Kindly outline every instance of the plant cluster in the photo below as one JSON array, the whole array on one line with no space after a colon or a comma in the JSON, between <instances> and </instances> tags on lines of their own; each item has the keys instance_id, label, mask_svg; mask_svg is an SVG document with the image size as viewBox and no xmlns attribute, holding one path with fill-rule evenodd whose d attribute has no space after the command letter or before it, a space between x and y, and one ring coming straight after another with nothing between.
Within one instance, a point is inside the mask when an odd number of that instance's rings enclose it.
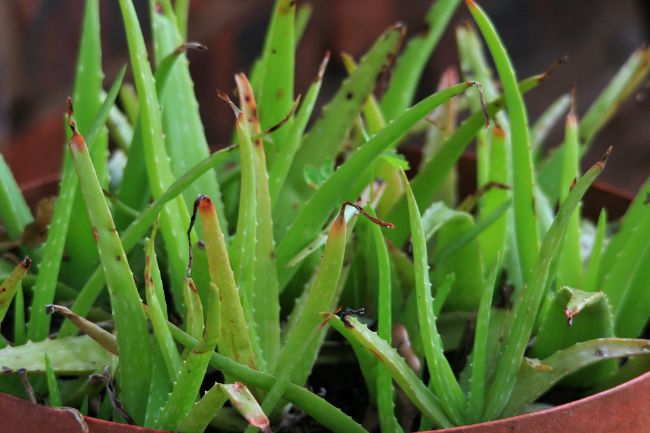
<instances>
[{"instance_id":1,"label":"plant cluster","mask_svg":"<svg viewBox=\"0 0 650 433\"><path fill-rule=\"evenodd\" d=\"M465 2L476 24L456 28L463 82L452 67L444 76L437 92L413 104L418 78L461 0L437 0L426 15L427 31L411 36L401 50L405 29L397 24L380 36L360 61L342 55L349 76L309 126L330 55L303 96L294 98L295 51L309 18L309 7L290 0L276 0L263 52L249 74L235 75L238 105L222 92L217 95L232 107L235 119L234 145L211 154L203 131L188 66L187 50L206 47L186 41L189 0L150 0L153 53L151 64L132 1L120 0L134 86L124 83L126 65L106 93L103 89L98 0L86 0L74 93L68 104L67 122L70 132L57 200L41 203L34 218L4 161L0 159L0 220L5 233L5 257L29 254L14 267L10 259L0 259L0 320L5 319L0 352L0 390L103 418L189 433L211 429L252 431L290 423L292 406L333 432L402 431L461 425L520 414L558 383L595 391L649 369L650 341L640 339L650 315L649 182L644 185L619 225L602 212L596 224L581 218L580 201L604 168L607 155L581 174L581 160L596 135L650 71L650 48L638 49L579 120L573 98L563 94L530 128L523 95L544 83L553 69L518 82L507 52L489 18L473 0ZM315 366L323 361L330 327L343 336L356 356L379 425L362 425L304 386ZM477 192L458 202L455 167L462 153L475 141L477 161ZM400 142L417 135L425 143L417 170L400 154ZM542 143L567 111L563 143L546 153ZM405 416L399 408L416 407L418 416ZM494 77L480 34L497 69ZM381 95L374 92L381 80L388 82Z\"/></svg>"}]
</instances>

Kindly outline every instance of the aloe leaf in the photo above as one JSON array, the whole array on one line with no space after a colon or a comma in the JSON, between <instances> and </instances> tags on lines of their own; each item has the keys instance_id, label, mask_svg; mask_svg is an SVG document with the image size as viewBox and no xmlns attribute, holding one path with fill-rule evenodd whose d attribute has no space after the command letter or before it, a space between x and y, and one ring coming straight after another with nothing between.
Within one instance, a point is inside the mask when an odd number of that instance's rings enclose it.
<instances>
[{"instance_id":1,"label":"aloe leaf","mask_svg":"<svg viewBox=\"0 0 650 433\"><path fill-rule=\"evenodd\" d=\"M153 427L156 420L160 417L161 413L164 408L170 393L172 387L173 379L169 376L165 362L160 347L154 343L152 346L153 351L152 362L152 374L150 390L147 400L147 407L146 414L143 426L148 427Z\"/></svg>"},{"instance_id":2,"label":"aloe leaf","mask_svg":"<svg viewBox=\"0 0 650 433\"><path fill-rule=\"evenodd\" d=\"M416 122L425 116L433 109L452 97L462 92L469 87L471 83L462 83L434 94L426 98L408 110L397 119L389 124L374 136L347 159L314 194L304 206L278 245L277 251L278 257L278 269L282 270L287 263L307 244L316 237L336 204L348 200L354 200L367 184L366 179L361 176L372 164L381 153L403 137ZM365 182L354 181L361 179Z\"/></svg>"},{"instance_id":3,"label":"aloe leaf","mask_svg":"<svg viewBox=\"0 0 650 433\"><path fill-rule=\"evenodd\" d=\"M25 319L25 309L24 292L21 284L14 297L14 321L13 325L14 329L14 345L21 345L27 343L27 329ZM25 278L23 278L23 282L25 282Z\"/></svg>"},{"instance_id":4,"label":"aloe leaf","mask_svg":"<svg viewBox=\"0 0 650 433\"><path fill-rule=\"evenodd\" d=\"M176 0L174 9L174 13L176 20L178 31L182 39L186 39L187 37L188 24L189 18L190 0Z\"/></svg>"},{"instance_id":5,"label":"aloe leaf","mask_svg":"<svg viewBox=\"0 0 650 433\"><path fill-rule=\"evenodd\" d=\"M215 415L228 399L221 385L217 383L207 391L195 405L184 419L178 424L177 431L184 433L203 433L207 428Z\"/></svg>"},{"instance_id":6,"label":"aloe leaf","mask_svg":"<svg viewBox=\"0 0 650 433\"><path fill-rule=\"evenodd\" d=\"M49 406L54 407L61 407L62 405L61 396L53 366L46 352L44 356L45 360L45 368L49 400Z\"/></svg>"},{"instance_id":7,"label":"aloe leaf","mask_svg":"<svg viewBox=\"0 0 650 433\"><path fill-rule=\"evenodd\" d=\"M30 318L28 324L28 335L31 340L36 341L42 340L48 336L50 328L50 316L45 314L45 306L53 302L67 233L71 218L73 204L79 182L71 164L69 170L64 169L58 197L48 231L48 237L44 247L38 273L38 278L34 288L34 296L31 303ZM98 136L115 101L126 71L125 66L119 73L97 115L87 136L88 143L92 143ZM103 192L99 193L103 198Z\"/></svg>"},{"instance_id":8,"label":"aloe leaf","mask_svg":"<svg viewBox=\"0 0 650 433\"><path fill-rule=\"evenodd\" d=\"M137 244L154 222L166 203L178 196L185 188L201 175L226 159L229 154L233 151L235 147L228 147L212 154L212 155L196 165L175 182L136 218L122 234L122 241L125 251L130 251ZM88 313L105 284L105 277L100 266L92 274L77 296L71 308L77 314L84 316ZM66 321L62 326L59 332L59 336L67 336L74 334L74 328L71 323Z\"/></svg>"},{"instance_id":9,"label":"aloe leaf","mask_svg":"<svg viewBox=\"0 0 650 433\"><path fill-rule=\"evenodd\" d=\"M614 337L613 317L607 298L602 292L587 292L564 286L557 291L550 306L545 315L534 343L530 350L530 356L537 358L545 358L576 343L597 338ZM565 383L579 387L587 387L594 384L616 370L616 363L612 361L607 361L573 375Z\"/></svg>"},{"instance_id":10,"label":"aloe leaf","mask_svg":"<svg viewBox=\"0 0 650 433\"><path fill-rule=\"evenodd\" d=\"M449 427L453 425L447 416L444 408L434 393L425 386L394 348L351 316L345 316L345 322L335 315L328 314L329 324L331 326L349 340L355 340L376 356L381 363L389 372L392 377L413 404L428 418L441 427Z\"/></svg>"},{"instance_id":11,"label":"aloe leaf","mask_svg":"<svg viewBox=\"0 0 650 433\"><path fill-rule=\"evenodd\" d=\"M6 163L4 157L0 153L0 221L11 240L19 240L27 225L31 223L34 219L9 167Z\"/></svg>"},{"instance_id":12,"label":"aloe leaf","mask_svg":"<svg viewBox=\"0 0 650 433\"><path fill-rule=\"evenodd\" d=\"M578 207L571 217L560 256L557 271L557 283L560 285L567 285L571 287L583 287L582 262L580 243L580 211ZM567 116L565 130L565 139L563 147L563 168L561 173L560 194L560 202L566 199L572 184L579 175L579 157L578 124L577 119L572 109Z\"/></svg>"},{"instance_id":13,"label":"aloe leaf","mask_svg":"<svg viewBox=\"0 0 650 433\"><path fill-rule=\"evenodd\" d=\"M96 324L75 314L67 308L62 306L49 304L45 307L48 314L55 313L69 319L76 327L78 329L90 337L106 350L111 353L117 355L118 353L118 347L116 337Z\"/></svg>"},{"instance_id":14,"label":"aloe leaf","mask_svg":"<svg viewBox=\"0 0 650 433\"><path fill-rule=\"evenodd\" d=\"M647 182L624 216L620 230L612 239L601 260L602 281L598 287L606 294L611 304L614 317L615 335L625 337L636 337L641 333L647 321L650 308L650 299L646 289L649 276L646 268L650 262L650 249L647 242L643 242L650 234L650 207L645 203L650 182Z\"/></svg>"},{"instance_id":15,"label":"aloe leaf","mask_svg":"<svg viewBox=\"0 0 650 433\"><path fill-rule=\"evenodd\" d=\"M481 418L485 404L485 397L488 379L488 342L491 323L491 315L493 294L500 268L500 263L499 256L497 256L497 261L490 275L485 281L484 289L481 296L476 323L476 327L471 359L471 366L470 389L468 397L467 420L469 423L479 422Z\"/></svg>"},{"instance_id":16,"label":"aloe leaf","mask_svg":"<svg viewBox=\"0 0 650 433\"><path fill-rule=\"evenodd\" d=\"M592 104L585 114L579 126L580 130L579 137L581 145L580 156L584 156L595 136L608 122L614 115L621 104L636 88L650 72L650 48L640 48L634 52ZM544 192L553 200L558 199L560 187L558 181L562 163L561 151L556 150L550 154L540 166L537 178Z\"/></svg>"},{"instance_id":17,"label":"aloe leaf","mask_svg":"<svg viewBox=\"0 0 650 433\"><path fill-rule=\"evenodd\" d=\"M479 237L479 244L484 264L486 269L493 269L497 262L497 256L505 250L507 230L507 215L503 215L482 233ZM505 131L500 126L495 125L492 130L492 140L489 155L489 169L488 182L494 182L502 184L508 184L508 145ZM479 220L484 220L503 203L508 200L510 195L509 191L498 188L492 188L485 194L480 202L480 213Z\"/></svg>"},{"instance_id":18,"label":"aloe leaf","mask_svg":"<svg viewBox=\"0 0 650 433\"><path fill-rule=\"evenodd\" d=\"M556 217L543 242L537 262L526 285L519 293L508 323L502 352L497 364L494 375L487 394L486 406L483 419L493 419L499 415L505 406L515 386L515 380L516 370L523 357L526 346L531 336L539 307L544 296L549 277L550 269L560 250L571 215L588 188L604 168L607 154L603 159L595 164L581 177L560 207Z\"/></svg>"},{"instance_id":19,"label":"aloe leaf","mask_svg":"<svg viewBox=\"0 0 650 433\"><path fill-rule=\"evenodd\" d=\"M100 31L100 13L98 0L86 0L85 4L80 45L74 86L73 103L77 111L77 124L80 131L84 136L88 135L102 103L102 83L103 79ZM66 251L74 270L70 277L81 284L83 278L98 264L98 253L93 239L91 226L85 211L83 199L80 195L75 195L71 215L75 216L74 230L69 230L67 234ZM108 183L107 163L108 159L108 138L107 131L103 124L96 139L89 142L91 157L101 184L105 188Z\"/></svg>"},{"instance_id":20,"label":"aloe leaf","mask_svg":"<svg viewBox=\"0 0 650 433\"><path fill-rule=\"evenodd\" d=\"M584 278L584 290L591 292L597 290L598 278L600 268L602 260L603 247L605 239L605 233L607 226L607 211L603 208L600 213L596 228L596 232L588 261L586 266Z\"/></svg>"},{"instance_id":21,"label":"aloe leaf","mask_svg":"<svg viewBox=\"0 0 650 433\"><path fill-rule=\"evenodd\" d=\"M147 305L146 312L152 324L154 334L164 360L168 375L170 379L175 380L182 366L182 362L174 341L166 324L167 318L167 312L164 303L164 292L162 292L162 283L159 270L154 246L156 233L158 226L155 224L150 237L146 242L145 253L145 267L144 274L146 299Z\"/></svg>"},{"instance_id":22,"label":"aloe leaf","mask_svg":"<svg viewBox=\"0 0 650 433\"><path fill-rule=\"evenodd\" d=\"M188 334L195 338L200 339L204 331L204 317L203 308L200 296L196 286L191 278L186 278L184 288L184 296L186 308L185 323L185 329Z\"/></svg>"},{"instance_id":23,"label":"aloe leaf","mask_svg":"<svg viewBox=\"0 0 650 433\"><path fill-rule=\"evenodd\" d=\"M462 424L465 405L465 398L450 366L444 354L441 339L436 327L436 319L433 307L433 299L431 295L431 284L429 280L427 253L424 232L418 207L405 174L402 171L402 178L408 202L413 251L413 256L415 275L415 287L418 300L417 305L417 311L420 337L430 376L430 386L440 399L449 418L457 425Z\"/></svg>"},{"instance_id":24,"label":"aloe leaf","mask_svg":"<svg viewBox=\"0 0 650 433\"><path fill-rule=\"evenodd\" d=\"M144 418L146 403L142 398L149 389L151 370L151 350L146 321L142 305L122 243L115 227L99 181L96 176L84 139L77 131L70 112L69 124L74 134L69 145L74 163L79 179L79 183L91 224L110 296L117 337L120 360L118 376L122 400L128 413L141 423Z\"/></svg>"},{"instance_id":25,"label":"aloe leaf","mask_svg":"<svg viewBox=\"0 0 650 433\"><path fill-rule=\"evenodd\" d=\"M306 290L303 301L296 303L297 310L292 313L283 342L276 366L275 371L278 376L291 365L291 382L302 384L307 377L312 368L319 350L321 341L325 331L319 326L322 320L319 313L334 308L338 295L338 291L333 289L337 284L341 275L346 242L346 222L342 211L331 226L326 246L314 280ZM295 353L302 353L299 363L294 362Z\"/></svg>"},{"instance_id":26,"label":"aloe leaf","mask_svg":"<svg viewBox=\"0 0 650 433\"><path fill-rule=\"evenodd\" d=\"M295 23L294 25L295 27L294 32L295 36L294 38L296 47L298 46L309 22L313 11L313 6L308 3L301 3L296 11Z\"/></svg>"},{"instance_id":27,"label":"aloe leaf","mask_svg":"<svg viewBox=\"0 0 650 433\"><path fill-rule=\"evenodd\" d=\"M206 321L206 334L213 321L219 316L219 352L245 365L255 368L258 364L263 362L253 343L255 339L254 327L248 325L242 305L240 297L228 256L224 238L221 230L214 205L208 196L200 196L197 200L199 214L204 231L206 251L208 259L210 278L218 290L220 305L219 310L213 310L214 307L207 307L213 311L219 311L212 314L212 319Z\"/></svg>"},{"instance_id":28,"label":"aloe leaf","mask_svg":"<svg viewBox=\"0 0 650 433\"><path fill-rule=\"evenodd\" d=\"M253 146L253 152L255 183L255 200L256 206L255 227L254 274L251 302L255 319L254 323L257 327L256 333L259 339L263 356L270 370L275 363L280 347L280 320L279 287L275 254L275 243L273 237L272 207L269 186L269 180L265 147L261 139L257 139ZM244 74L238 74L236 79L242 107L249 130L256 135L261 133L260 121L257 117L257 112L254 95L249 82ZM253 250L248 250L246 254L252 254Z\"/></svg>"},{"instance_id":29,"label":"aloe leaf","mask_svg":"<svg viewBox=\"0 0 650 433\"><path fill-rule=\"evenodd\" d=\"M53 370L60 375L85 375L101 371L105 366L114 364L113 356L88 336L79 336L44 340L39 342L29 342L21 346L7 347L0 350L0 364L12 370L17 370L23 368L29 373L46 373L45 354L49 357Z\"/></svg>"},{"instance_id":30,"label":"aloe leaf","mask_svg":"<svg viewBox=\"0 0 650 433\"><path fill-rule=\"evenodd\" d=\"M560 119L567 111L570 105L571 98L567 93L558 98L550 105L546 109L539 117L532 126L530 131L532 139L532 149L534 161L539 161L545 139L546 139Z\"/></svg>"},{"instance_id":31,"label":"aloe leaf","mask_svg":"<svg viewBox=\"0 0 650 433\"><path fill-rule=\"evenodd\" d=\"M283 238L285 228L302 208L301 204L314 193L305 181L303 175L305 168L310 167L332 166L344 138L361 109L363 104L374 87L379 73L386 68L386 63L399 48L403 35L404 29L400 24L387 30L361 60L358 69L343 82L335 95L323 109L321 115L306 136L292 163L283 192L275 209L274 218L279 231L275 231L278 241Z\"/></svg>"},{"instance_id":32,"label":"aloe leaf","mask_svg":"<svg viewBox=\"0 0 650 433\"><path fill-rule=\"evenodd\" d=\"M437 239L432 259L436 266L432 273L433 282L436 286L440 286L449 274L455 274L456 278L445 304L450 310L471 311L477 308L479 304L484 285L483 276L483 264L477 239L468 242L452 254L447 254L443 261L441 255L449 248L460 240L475 227L474 219L468 214L464 214L464 218L452 218L441 227L437 235Z\"/></svg>"},{"instance_id":33,"label":"aloe leaf","mask_svg":"<svg viewBox=\"0 0 650 433\"><path fill-rule=\"evenodd\" d=\"M237 382L230 384L220 385L223 390L232 404L248 422L251 426L259 429L264 433L270 433L269 421L249 389L241 383Z\"/></svg>"},{"instance_id":34,"label":"aloe leaf","mask_svg":"<svg viewBox=\"0 0 650 433\"><path fill-rule=\"evenodd\" d=\"M119 0L120 7L124 23L135 84L139 100L139 110L146 169L152 194L155 200L175 181L168 154L164 146L165 141L162 129L161 111L155 89L155 81L149 64L143 36L132 1L128 0ZM175 306L180 313L184 313L182 301L182 278L188 258L188 253L184 231L189 225L189 212L181 196L173 199L163 207L160 218L161 233L168 252L168 259L171 288Z\"/></svg>"},{"instance_id":35,"label":"aloe leaf","mask_svg":"<svg viewBox=\"0 0 650 433\"><path fill-rule=\"evenodd\" d=\"M483 113L475 113L462 123L453 135L449 137L435 156L422 167L412 181L412 188L419 207L423 208L431 204L437 191L449 172L455 165L464 151L481 128L485 126L485 118ZM406 199L402 198L392 209L387 218L396 225L396 229L389 234L389 239L397 245L403 245L408 236L408 211ZM525 93L536 87L547 78L547 74L540 74L524 80L520 83L520 93ZM486 110L490 119L503 108L503 100L499 99L487 105Z\"/></svg>"},{"instance_id":36,"label":"aloe leaf","mask_svg":"<svg viewBox=\"0 0 650 433\"><path fill-rule=\"evenodd\" d=\"M517 375L517 384L507 405L502 412L502 416L510 416L520 413L526 405L533 402L560 380L570 374L589 365L608 359L650 354L650 341L644 340L609 338L602 338L576 344L566 349L561 350L549 357L539 361L540 367L535 368L530 366L528 362L523 361Z\"/></svg>"},{"instance_id":37,"label":"aloe leaf","mask_svg":"<svg viewBox=\"0 0 650 433\"><path fill-rule=\"evenodd\" d=\"M647 250L642 257L632 257L628 251L621 259L626 260L637 260L639 264L638 269L624 293L620 303L615 313L615 334L618 336L633 338L642 335L650 316L650 295L647 290L650 280L647 270L650 265L650 251ZM603 290L608 289L610 293L614 290L611 279L603 286ZM626 280L620 280L621 286L619 290L626 288Z\"/></svg>"},{"instance_id":38,"label":"aloe leaf","mask_svg":"<svg viewBox=\"0 0 650 433\"><path fill-rule=\"evenodd\" d=\"M524 281L528 281L538 253L539 244L538 239L534 197L534 183L530 150L530 140L527 115L521 92L517 85L515 72L505 48L492 23L483 10L472 0L467 0L468 7L486 41L488 47L493 57L498 75L502 83L506 108L510 122L509 129L511 135L512 169L512 191L514 215L514 226L518 248L518 252Z\"/></svg>"},{"instance_id":39,"label":"aloe leaf","mask_svg":"<svg viewBox=\"0 0 650 433\"><path fill-rule=\"evenodd\" d=\"M617 262L617 258L627 247L629 241L638 235L636 234L641 226L641 222L647 218L648 213L647 198L650 193L650 180L647 180L641 187L622 218L620 226L618 230L609 240L604 249L598 276L598 281L601 282L604 276L609 273Z\"/></svg>"},{"instance_id":40,"label":"aloe leaf","mask_svg":"<svg viewBox=\"0 0 650 433\"><path fill-rule=\"evenodd\" d=\"M390 260L387 246L379 226L373 225L369 228L372 232L373 244L376 251L377 259L378 280L377 317L378 321L377 330L377 336L391 345L392 327L392 294ZM395 391L390 373L385 368L378 368L376 373L377 407L380 425L382 431L399 433L403 431L395 415Z\"/></svg>"},{"instance_id":41,"label":"aloe leaf","mask_svg":"<svg viewBox=\"0 0 650 433\"><path fill-rule=\"evenodd\" d=\"M239 202L237 220L237 232L230 246L232 265L235 280L238 285L247 318L250 323L254 320L252 303L254 276L254 267L257 224L256 226L257 206L255 164L255 159L251 134L245 120L245 114L236 107L225 94L218 95L230 105L236 118L236 127L239 145L241 178L239 192ZM256 326L252 326L252 330L256 331Z\"/></svg>"},{"instance_id":42,"label":"aloe leaf","mask_svg":"<svg viewBox=\"0 0 650 433\"><path fill-rule=\"evenodd\" d=\"M202 340L192 348L184 362L175 382L172 391L159 419L154 422L156 428L176 430L180 422L187 417L194 406L209 363L210 357L219 342L230 337L223 334L221 323L223 319L222 303L219 296L225 291L218 288L216 284L211 283L206 311L206 327ZM213 219L217 220L216 212L212 206Z\"/></svg>"},{"instance_id":43,"label":"aloe leaf","mask_svg":"<svg viewBox=\"0 0 650 433\"><path fill-rule=\"evenodd\" d=\"M411 105L421 76L426 64L458 6L461 0L437 0L430 8L425 17L425 31L417 34L410 38L403 52L398 58L392 77L385 93L381 100L381 108L387 120L392 120L399 116Z\"/></svg>"},{"instance_id":44,"label":"aloe leaf","mask_svg":"<svg viewBox=\"0 0 650 433\"><path fill-rule=\"evenodd\" d=\"M171 173L176 177L182 176L189 168L209 155L209 147L205 135L189 70L189 63L185 52L171 66L165 86L164 95L157 93L162 111L162 124L167 152L170 158ZM155 59L159 69L164 66L164 59L182 46L184 39L179 32L173 19L156 11L156 1L150 0L150 10ZM211 195L217 209L221 225L228 241L227 222L224 215L220 189L215 172L211 171L198 178L183 194L186 205L190 207L198 193ZM163 80L156 70L156 86Z\"/></svg>"},{"instance_id":45,"label":"aloe leaf","mask_svg":"<svg viewBox=\"0 0 650 433\"><path fill-rule=\"evenodd\" d=\"M0 286L0 322L1 324L8 310L12 300L19 289L20 289L22 280L29 270L31 266L32 262L29 257L25 256L22 261L18 264L7 278Z\"/></svg>"},{"instance_id":46,"label":"aloe leaf","mask_svg":"<svg viewBox=\"0 0 650 433\"><path fill-rule=\"evenodd\" d=\"M262 74L261 85L258 92L260 120L262 129L266 130L282 121L284 116L289 112L293 104L295 51L295 28L296 2L292 0L276 0L265 42L262 55ZM267 160L272 161L276 158L277 143L283 142L293 121L289 120L286 126L271 133L270 140L267 150Z\"/></svg>"},{"instance_id":47,"label":"aloe leaf","mask_svg":"<svg viewBox=\"0 0 650 433\"><path fill-rule=\"evenodd\" d=\"M326 53L320 66L316 77L311 84L305 96L286 137L282 142L276 143L277 152L273 160L268 162L269 168L269 186L272 204L275 206L279 194L283 187L295 155L301 145L304 132L317 100L322 83L325 70L329 61L329 53Z\"/></svg>"}]
</instances>

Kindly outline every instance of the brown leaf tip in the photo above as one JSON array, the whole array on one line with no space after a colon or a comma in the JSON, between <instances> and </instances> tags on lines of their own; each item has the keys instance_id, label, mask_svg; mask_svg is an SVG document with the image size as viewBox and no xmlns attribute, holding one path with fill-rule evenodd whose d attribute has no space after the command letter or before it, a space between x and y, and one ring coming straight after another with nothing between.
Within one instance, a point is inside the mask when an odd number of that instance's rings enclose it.
<instances>
[{"instance_id":1,"label":"brown leaf tip","mask_svg":"<svg viewBox=\"0 0 650 433\"><path fill-rule=\"evenodd\" d=\"M474 86L478 89L480 103L483 116L484 116L486 126L486 130L490 125L490 120L486 102L481 84L477 81L467 81L466 84L468 86Z\"/></svg>"},{"instance_id":2,"label":"brown leaf tip","mask_svg":"<svg viewBox=\"0 0 650 433\"><path fill-rule=\"evenodd\" d=\"M325 71L329 62L331 55L330 51L326 51L326 52L319 66L318 72L317 75L317 81L321 81L324 77Z\"/></svg>"},{"instance_id":3,"label":"brown leaf tip","mask_svg":"<svg viewBox=\"0 0 650 433\"><path fill-rule=\"evenodd\" d=\"M539 79L540 82L545 80L549 78L552 74L559 66L563 64L568 63L569 59L570 58L566 55L565 55L552 64L541 76Z\"/></svg>"},{"instance_id":4,"label":"brown leaf tip","mask_svg":"<svg viewBox=\"0 0 650 433\"><path fill-rule=\"evenodd\" d=\"M606 165L606 163L613 150L613 146L609 146L605 153L601 159L597 164L602 168L600 169L604 169Z\"/></svg>"},{"instance_id":5,"label":"brown leaf tip","mask_svg":"<svg viewBox=\"0 0 650 433\"><path fill-rule=\"evenodd\" d=\"M200 194L195 201L195 207L197 207L200 212L207 211L208 211L215 207L210 197L207 195Z\"/></svg>"},{"instance_id":6,"label":"brown leaf tip","mask_svg":"<svg viewBox=\"0 0 650 433\"><path fill-rule=\"evenodd\" d=\"M66 99L66 113L68 120L67 122L73 134L77 134L76 126L76 122L74 120L73 116L74 112L72 99L69 95Z\"/></svg>"},{"instance_id":7,"label":"brown leaf tip","mask_svg":"<svg viewBox=\"0 0 650 433\"><path fill-rule=\"evenodd\" d=\"M350 206L354 208L361 214L369 220L374 223L382 227L393 229L395 226L393 223L381 220L367 213L362 207L355 203L349 201L345 201L342 206L340 214L343 215L346 206Z\"/></svg>"},{"instance_id":8,"label":"brown leaf tip","mask_svg":"<svg viewBox=\"0 0 650 433\"><path fill-rule=\"evenodd\" d=\"M242 116L242 112L239 109L232 101L226 93L218 89L217 88L217 93L218 97L228 104L232 110L236 118L238 119Z\"/></svg>"},{"instance_id":9,"label":"brown leaf tip","mask_svg":"<svg viewBox=\"0 0 650 433\"><path fill-rule=\"evenodd\" d=\"M209 50L207 46L201 43L193 41L192 41L181 44L176 50L175 49L176 53L182 53L187 51L188 50L205 51Z\"/></svg>"},{"instance_id":10,"label":"brown leaf tip","mask_svg":"<svg viewBox=\"0 0 650 433\"><path fill-rule=\"evenodd\" d=\"M28 269L31 267L32 263L32 261L30 257L29 256L25 256L20 263L20 264L23 268Z\"/></svg>"}]
</instances>

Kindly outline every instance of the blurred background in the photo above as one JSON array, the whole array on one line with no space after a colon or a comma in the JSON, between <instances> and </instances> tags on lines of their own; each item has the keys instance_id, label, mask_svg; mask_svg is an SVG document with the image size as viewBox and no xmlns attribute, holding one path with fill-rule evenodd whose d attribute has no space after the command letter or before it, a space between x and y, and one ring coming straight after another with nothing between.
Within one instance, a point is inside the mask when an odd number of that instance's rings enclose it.
<instances>
[{"instance_id":1,"label":"blurred background","mask_svg":"<svg viewBox=\"0 0 650 433\"><path fill-rule=\"evenodd\" d=\"M84 0L0 0L0 149L13 168L19 183L24 186L38 176L55 177L61 162L61 151L64 141L63 116L65 98L71 92ZM532 122L556 98L576 84L579 113L583 113L632 51L650 39L650 0L482 0L481 4L491 16L501 34L521 78L543 71L560 57L569 55L569 63L561 67L548 82L526 97ZM189 57L208 140L215 146L227 144L233 121L231 112L216 96L216 88L232 91L234 84L232 77L235 72L247 71L261 48L273 0L193 0L190 16L189 40L202 42L209 47L208 53L190 53ZM309 0L314 7L313 15L299 48L297 62L296 94L304 91L314 76L319 62L327 49L334 54L345 51L359 57L386 27L398 20L407 24L409 34L418 32L431 0ZM603 178L614 185L634 193L650 173L650 83L645 83L621 108L617 116L598 137L586 161L596 160L607 146L613 145L615 150ZM127 62L127 50L117 1L101 1L104 72L108 86L121 65ZM453 28L471 19L462 4L429 63L419 89L420 97L434 91L443 69L458 62ZM327 72L324 93L332 93L345 75L339 58L335 55ZM148 32L148 0L136 0L136 5L144 29ZM562 132L560 127L548 142L556 144Z\"/></svg>"}]
</instances>

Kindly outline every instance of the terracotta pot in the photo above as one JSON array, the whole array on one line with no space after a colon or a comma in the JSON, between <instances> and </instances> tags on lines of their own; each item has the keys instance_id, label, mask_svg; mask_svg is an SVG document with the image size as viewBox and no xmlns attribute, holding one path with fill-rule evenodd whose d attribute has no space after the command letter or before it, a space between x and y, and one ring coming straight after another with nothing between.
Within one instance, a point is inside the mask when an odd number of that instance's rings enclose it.
<instances>
[{"instance_id":1,"label":"terracotta pot","mask_svg":"<svg viewBox=\"0 0 650 433\"><path fill-rule=\"evenodd\" d=\"M85 431L72 412L35 404L15 397L0 393L0 409L1 429L2 433L75 433ZM115 423L90 417L83 417L90 433L163 433L163 431L146 428Z\"/></svg>"},{"instance_id":2,"label":"terracotta pot","mask_svg":"<svg viewBox=\"0 0 650 433\"><path fill-rule=\"evenodd\" d=\"M650 431L650 406L647 401L650 394L650 371L628 382L595 395L576 401L549 409L506 419L468 426L441 430L437 429L435 433L559 433L563 432L578 433L646 433Z\"/></svg>"}]
</instances>

